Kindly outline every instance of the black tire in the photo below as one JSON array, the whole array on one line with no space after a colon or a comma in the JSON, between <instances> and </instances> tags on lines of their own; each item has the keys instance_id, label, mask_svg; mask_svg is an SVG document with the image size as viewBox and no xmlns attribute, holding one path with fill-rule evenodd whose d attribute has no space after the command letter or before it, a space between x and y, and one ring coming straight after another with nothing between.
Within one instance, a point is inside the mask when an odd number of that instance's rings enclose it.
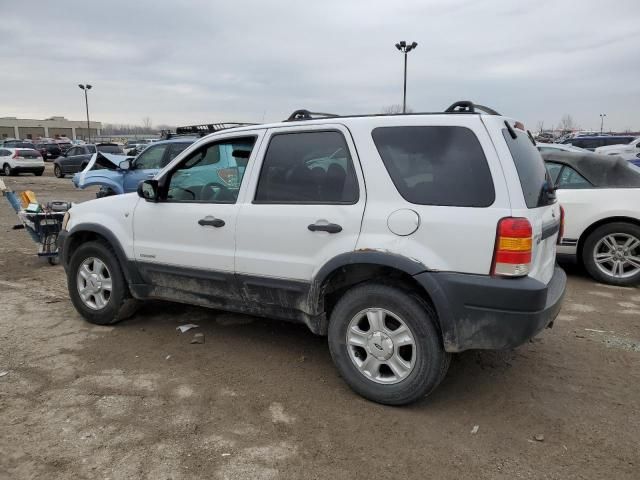
<instances>
[{"instance_id":1,"label":"black tire","mask_svg":"<svg viewBox=\"0 0 640 480\"><path fill-rule=\"evenodd\" d=\"M640 241L640 227L634 224L623 222L613 222L601 226L595 229L585 240L582 250L582 260L585 267L590 276L599 282L612 285L623 286L635 285L640 283L640 271L632 276L625 278L618 278L612 275L608 275L597 266L594 256L597 245L599 241L609 235L622 234L633 236ZM633 256L640 257L640 245L633 250Z\"/></svg>"},{"instance_id":2,"label":"black tire","mask_svg":"<svg viewBox=\"0 0 640 480\"><path fill-rule=\"evenodd\" d=\"M136 312L137 301L131 297L127 283L116 255L108 245L100 241L91 241L81 245L72 255L67 273L67 281L70 297L75 308L90 323L101 325L108 325L116 323L132 315ZM112 284L111 294L105 306L98 310L90 308L81 299L77 284L77 273L83 261L90 257L96 257L104 263L109 271Z\"/></svg>"},{"instance_id":3,"label":"black tire","mask_svg":"<svg viewBox=\"0 0 640 480\"><path fill-rule=\"evenodd\" d=\"M62 171L60 166L56 164L54 166L54 175L58 178L64 178L65 176L65 175Z\"/></svg>"},{"instance_id":4,"label":"black tire","mask_svg":"<svg viewBox=\"0 0 640 480\"><path fill-rule=\"evenodd\" d=\"M329 347L334 362L341 376L354 391L364 397L375 402L388 405L405 405L416 401L426 396L434 390L446 375L452 355L444 351L441 336L436 326L436 315L432 308L420 298L412 293L395 287L373 283L367 283L354 287L346 292L336 305L331 315L328 336ZM407 377L397 383L389 384L377 383L360 372L350 357L346 340L347 329L350 322L357 314L368 308L383 308L400 318L410 330L416 342L415 365Z\"/></svg>"},{"instance_id":5,"label":"black tire","mask_svg":"<svg viewBox=\"0 0 640 480\"><path fill-rule=\"evenodd\" d=\"M11 168L9 164L4 164L3 169L3 174L6 176L12 176L14 175L14 171Z\"/></svg>"}]
</instances>

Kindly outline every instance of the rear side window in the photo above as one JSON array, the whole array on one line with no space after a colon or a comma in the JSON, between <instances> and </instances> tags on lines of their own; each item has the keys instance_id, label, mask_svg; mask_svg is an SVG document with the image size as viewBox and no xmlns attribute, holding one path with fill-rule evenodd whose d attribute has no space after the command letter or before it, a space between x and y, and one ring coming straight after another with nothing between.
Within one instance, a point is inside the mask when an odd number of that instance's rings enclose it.
<instances>
[{"instance_id":1,"label":"rear side window","mask_svg":"<svg viewBox=\"0 0 640 480\"><path fill-rule=\"evenodd\" d=\"M266 153L259 179L254 203L336 204L353 204L357 202L359 195L357 180L347 144L342 134L336 131L316 131L273 135Z\"/></svg>"},{"instance_id":2,"label":"rear side window","mask_svg":"<svg viewBox=\"0 0 640 480\"><path fill-rule=\"evenodd\" d=\"M40 153L32 149L27 149L25 150L17 150L18 156L31 159L40 157Z\"/></svg>"},{"instance_id":3,"label":"rear side window","mask_svg":"<svg viewBox=\"0 0 640 480\"><path fill-rule=\"evenodd\" d=\"M122 154L124 153L121 147L117 145L98 145L96 149L100 152L115 154Z\"/></svg>"},{"instance_id":4,"label":"rear side window","mask_svg":"<svg viewBox=\"0 0 640 480\"><path fill-rule=\"evenodd\" d=\"M381 127L373 130L372 137L387 170L395 186L404 199L414 204L468 207L488 207L495 201L495 193L492 177L482 148L475 134L469 128L454 126L408 126L406 127Z\"/></svg>"},{"instance_id":5,"label":"rear side window","mask_svg":"<svg viewBox=\"0 0 640 480\"><path fill-rule=\"evenodd\" d=\"M526 204L528 208L535 208L553 204L555 201L555 196L552 181L548 174L541 156L539 152L524 132L517 132L517 136L514 140L507 130L503 129L503 135L510 151L519 177Z\"/></svg>"}]
</instances>

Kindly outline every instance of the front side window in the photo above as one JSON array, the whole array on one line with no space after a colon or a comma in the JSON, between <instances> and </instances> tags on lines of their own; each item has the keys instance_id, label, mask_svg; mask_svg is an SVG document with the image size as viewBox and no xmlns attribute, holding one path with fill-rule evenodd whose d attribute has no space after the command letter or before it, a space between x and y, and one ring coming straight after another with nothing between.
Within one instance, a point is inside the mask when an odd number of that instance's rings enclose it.
<instances>
[{"instance_id":1,"label":"front side window","mask_svg":"<svg viewBox=\"0 0 640 480\"><path fill-rule=\"evenodd\" d=\"M557 179L556 184L558 189L577 189L592 188L592 185L581 175L577 171L570 167L565 165Z\"/></svg>"},{"instance_id":2,"label":"front side window","mask_svg":"<svg viewBox=\"0 0 640 480\"><path fill-rule=\"evenodd\" d=\"M488 207L494 202L495 194L492 177L482 148L475 134L469 128L454 126L407 126L405 127L381 127L373 130L372 137L384 164L395 186L404 199L415 204L466 207Z\"/></svg>"},{"instance_id":3,"label":"front side window","mask_svg":"<svg viewBox=\"0 0 640 480\"><path fill-rule=\"evenodd\" d=\"M167 145L166 144L147 148L135 161L135 169L160 169L162 166L162 161Z\"/></svg>"},{"instance_id":4,"label":"front side window","mask_svg":"<svg viewBox=\"0 0 640 480\"><path fill-rule=\"evenodd\" d=\"M72 148L68 151L67 156L71 157L72 156L78 155L78 149L79 148L75 147L73 148Z\"/></svg>"},{"instance_id":5,"label":"front side window","mask_svg":"<svg viewBox=\"0 0 640 480\"><path fill-rule=\"evenodd\" d=\"M174 202L223 203L235 203L237 198L248 161L256 141L256 137L240 137L206 145L195 151L182 161L176 169L171 172L167 187L167 200Z\"/></svg>"},{"instance_id":6,"label":"front side window","mask_svg":"<svg viewBox=\"0 0 640 480\"><path fill-rule=\"evenodd\" d=\"M551 162L547 162L546 165L547 170L549 174L554 185L557 184L557 180L560 172L563 166L562 164L555 163Z\"/></svg>"},{"instance_id":7,"label":"front side window","mask_svg":"<svg viewBox=\"0 0 640 480\"><path fill-rule=\"evenodd\" d=\"M272 137L265 155L257 187L254 203L297 204L352 204L357 202L359 195L357 179L347 144L342 134L336 131L297 132L295 133L277 134Z\"/></svg>"}]
</instances>

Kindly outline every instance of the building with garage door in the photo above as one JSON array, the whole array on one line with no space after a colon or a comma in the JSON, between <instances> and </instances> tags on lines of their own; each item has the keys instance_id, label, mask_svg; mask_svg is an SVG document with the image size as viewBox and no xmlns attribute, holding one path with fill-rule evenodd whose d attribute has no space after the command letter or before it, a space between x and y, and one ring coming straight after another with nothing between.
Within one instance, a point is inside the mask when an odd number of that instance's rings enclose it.
<instances>
[{"instance_id":1,"label":"building with garage door","mask_svg":"<svg viewBox=\"0 0 640 480\"><path fill-rule=\"evenodd\" d=\"M87 125L86 121L76 121L68 120L63 117L51 117L43 120L31 119L19 119L15 117L0 117L0 140L9 138L26 139L50 138L67 137L71 139L80 139L87 140L89 132L93 139L101 133L101 122L90 121L90 133L87 129Z\"/></svg>"}]
</instances>

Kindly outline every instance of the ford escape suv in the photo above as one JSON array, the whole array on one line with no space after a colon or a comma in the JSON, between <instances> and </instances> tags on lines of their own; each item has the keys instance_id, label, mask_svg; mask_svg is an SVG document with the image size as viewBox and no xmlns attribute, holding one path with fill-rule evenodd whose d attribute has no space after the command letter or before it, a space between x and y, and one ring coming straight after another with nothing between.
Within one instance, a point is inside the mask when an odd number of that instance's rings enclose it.
<instances>
[{"instance_id":1,"label":"ford escape suv","mask_svg":"<svg viewBox=\"0 0 640 480\"><path fill-rule=\"evenodd\" d=\"M555 264L557 236L562 224L561 210L539 153L520 123L471 102L457 102L444 112L433 114L334 116L298 110L285 122L225 129L194 142L136 192L77 204L66 215L59 244L70 296L77 311L93 324L112 324L133 314L140 300L161 299L305 323L313 333L328 336L329 350L340 374L354 391L378 403L398 405L416 401L435 389L447 372L452 353L473 349L508 349L522 344L552 324L560 308L567 276ZM236 171L220 182L219 168L230 169L222 159L229 154L238 159Z\"/></svg>"}]
</instances>

